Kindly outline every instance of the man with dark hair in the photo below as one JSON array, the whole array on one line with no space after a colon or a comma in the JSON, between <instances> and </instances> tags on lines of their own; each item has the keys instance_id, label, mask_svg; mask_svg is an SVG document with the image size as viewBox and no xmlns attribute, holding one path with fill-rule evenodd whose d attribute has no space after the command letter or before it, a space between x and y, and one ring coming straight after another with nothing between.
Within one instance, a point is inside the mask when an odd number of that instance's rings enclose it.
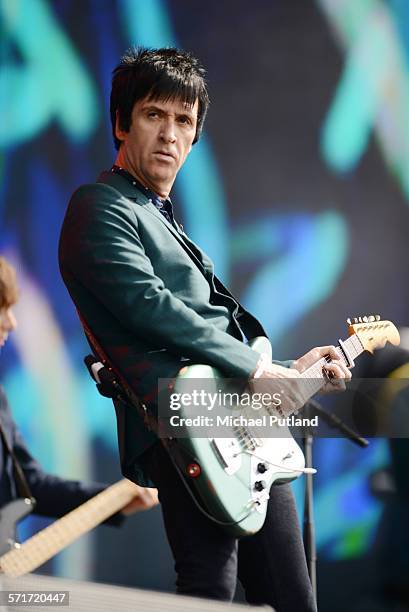
<instances>
[{"instance_id":1,"label":"man with dark hair","mask_svg":"<svg viewBox=\"0 0 409 612\"><path fill-rule=\"evenodd\" d=\"M256 353L244 342L241 324L243 312L254 329L263 331L257 320L244 310L216 276L210 258L185 235L175 220L169 194L177 174L194 144L199 138L208 104L208 98L203 69L192 55L176 49L138 49L128 53L113 73L111 115L115 142L119 149L114 167L100 175L97 183L80 187L73 196L65 217L60 242L60 268L69 292L87 326L115 369L143 402L149 414L155 414L158 378L173 378L186 363L206 363L219 369L226 377L250 379L256 374L268 378L294 378L322 356L329 354L333 361L327 368L336 379L350 378L350 373L339 360L334 347L319 347L292 363L272 362ZM158 488L167 534L175 560L178 593L232 600L238 574L249 602L272 605L282 612L315 610L292 494L288 485L272 489L265 525L258 534L239 541L207 519L195 506L164 448L133 406L116 403L118 431L123 474L143 484L151 479Z\"/></svg>"},{"instance_id":2,"label":"man with dark hair","mask_svg":"<svg viewBox=\"0 0 409 612\"><path fill-rule=\"evenodd\" d=\"M180 99L189 106L193 106L197 99L198 105L195 136L192 144L196 143L200 138L209 103L208 93L204 79L205 73L198 60L188 53L169 48L157 50L139 49L141 50L130 49L122 58L121 62L113 72L110 111L113 136L115 147L118 151L122 141L116 136L117 122L118 117L120 129L128 132L132 122L132 112L136 102L148 96L153 100Z\"/></svg>"},{"instance_id":3,"label":"man with dark hair","mask_svg":"<svg viewBox=\"0 0 409 612\"><path fill-rule=\"evenodd\" d=\"M0 385L0 509L18 496L13 458L9 451L9 447L17 460L21 468L32 495L36 501L34 510L36 514L51 517L61 517L106 488L102 485L94 483L87 484L77 481L64 479L44 472L39 464L32 456L26 446L14 422L10 408L4 391ZM5 344L9 335L17 326L17 322L13 309L18 297L18 288L15 270L5 258L0 256L0 348ZM122 510L123 515L154 506L157 502L155 491L146 489L135 485L134 499ZM113 525L120 524L124 518L120 513L107 520Z\"/></svg>"}]
</instances>

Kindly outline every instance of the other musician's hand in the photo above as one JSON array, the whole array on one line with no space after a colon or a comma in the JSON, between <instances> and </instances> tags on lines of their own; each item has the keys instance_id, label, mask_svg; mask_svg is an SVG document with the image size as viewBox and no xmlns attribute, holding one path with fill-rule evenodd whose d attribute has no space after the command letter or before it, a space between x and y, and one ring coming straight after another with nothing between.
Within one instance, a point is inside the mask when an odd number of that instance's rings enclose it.
<instances>
[{"instance_id":1,"label":"other musician's hand","mask_svg":"<svg viewBox=\"0 0 409 612\"><path fill-rule=\"evenodd\" d=\"M134 513L150 509L155 506L159 504L158 497L158 493L156 488L152 488L142 487L133 483L134 484L135 490L134 498L121 510L122 514L128 516Z\"/></svg>"}]
</instances>

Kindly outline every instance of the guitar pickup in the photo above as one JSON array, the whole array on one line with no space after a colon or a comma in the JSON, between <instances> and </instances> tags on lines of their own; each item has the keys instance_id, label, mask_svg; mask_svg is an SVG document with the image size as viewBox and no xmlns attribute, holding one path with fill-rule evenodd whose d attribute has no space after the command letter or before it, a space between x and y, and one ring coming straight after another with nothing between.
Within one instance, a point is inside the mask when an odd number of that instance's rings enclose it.
<instances>
[{"instance_id":1,"label":"guitar pickup","mask_svg":"<svg viewBox=\"0 0 409 612\"><path fill-rule=\"evenodd\" d=\"M234 438L220 438L211 440L211 445L215 452L215 453L227 474L232 475L240 469L242 460L241 453L242 452L238 441Z\"/></svg>"}]
</instances>

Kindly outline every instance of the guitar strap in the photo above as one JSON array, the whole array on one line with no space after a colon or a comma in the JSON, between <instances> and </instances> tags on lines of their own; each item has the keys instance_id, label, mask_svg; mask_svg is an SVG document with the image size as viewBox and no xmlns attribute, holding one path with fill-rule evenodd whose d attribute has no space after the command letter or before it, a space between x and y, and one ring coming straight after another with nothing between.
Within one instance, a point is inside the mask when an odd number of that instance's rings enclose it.
<instances>
[{"instance_id":1,"label":"guitar strap","mask_svg":"<svg viewBox=\"0 0 409 612\"><path fill-rule=\"evenodd\" d=\"M77 310L78 315L88 341L91 348L94 354L109 371L112 372L119 383L117 398L126 403L129 403L136 408L146 427L150 430L156 432L157 430L157 422L147 409L145 405L132 389L125 379L117 369L113 367L104 350L96 338L78 308Z\"/></svg>"},{"instance_id":2,"label":"guitar strap","mask_svg":"<svg viewBox=\"0 0 409 612\"><path fill-rule=\"evenodd\" d=\"M26 478L19 462L8 440L2 424L0 418L0 434L3 441L5 447L12 459L14 475L17 488L20 497L25 498L31 499L34 504L35 500L32 494Z\"/></svg>"},{"instance_id":3,"label":"guitar strap","mask_svg":"<svg viewBox=\"0 0 409 612\"><path fill-rule=\"evenodd\" d=\"M105 352L91 330L78 308L77 310L79 318L91 348L95 355L109 371L114 373L120 384L119 395L121 391L125 392L126 398L120 398L127 401L136 407L143 420L146 427L152 431L157 432L157 422L117 369L113 367ZM217 291L232 299L237 305L237 313L235 317L241 329L248 340L261 336L268 337L264 329L257 319L247 311L244 308L223 284L218 277L214 276L214 286Z\"/></svg>"}]
</instances>

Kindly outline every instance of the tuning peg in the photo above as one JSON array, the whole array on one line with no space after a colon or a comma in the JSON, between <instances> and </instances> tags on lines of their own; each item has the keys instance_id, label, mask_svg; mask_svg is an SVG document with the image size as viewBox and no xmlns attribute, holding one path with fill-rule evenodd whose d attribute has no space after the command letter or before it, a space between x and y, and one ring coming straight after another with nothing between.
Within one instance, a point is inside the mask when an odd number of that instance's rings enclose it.
<instances>
[{"instance_id":1,"label":"tuning peg","mask_svg":"<svg viewBox=\"0 0 409 612\"><path fill-rule=\"evenodd\" d=\"M346 321L348 325L352 325L352 321L350 317L349 316L346 320Z\"/></svg>"},{"instance_id":2,"label":"tuning peg","mask_svg":"<svg viewBox=\"0 0 409 612\"><path fill-rule=\"evenodd\" d=\"M363 315L362 320L364 323L368 323L369 322L369 318L368 316L364 316Z\"/></svg>"},{"instance_id":3,"label":"tuning peg","mask_svg":"<svg viewBox=\"0 0 409 612\"><path fill-rule=\"evenodd\" d=\"M376 321L380 321L381 318L380 315L375 315L375 319Z\"/></svg>"},{"instance_id":4,"label":"tuning peg","mask_svg":"<svg viewBox=\"0 0 409 612\"><path fill-rule=\"evenodd\" d=\"M368 322L370 322L371 323L375 321L375 316L372 315L368 317Z\"/></svg>"},{"instance_id":5,"label":"tuning peg","mask_svg":"<svg viewBox=\"0 0 409 612\"><path fill-rule=\"evenodd\" d=\"M359 322L357 317L354 317L353 319L353 323L356 324Z\"/></svg>"},{"instance_id":6,"label":"tuning peg","mask_svg":"<svg viewBox=\"0 0 409 612\"><path fill-rule=\"evenodd\" d=\"M363 321L361 315L359 318L358 316L359 323L362 323Z\"/></svg>"}]
</instances>

